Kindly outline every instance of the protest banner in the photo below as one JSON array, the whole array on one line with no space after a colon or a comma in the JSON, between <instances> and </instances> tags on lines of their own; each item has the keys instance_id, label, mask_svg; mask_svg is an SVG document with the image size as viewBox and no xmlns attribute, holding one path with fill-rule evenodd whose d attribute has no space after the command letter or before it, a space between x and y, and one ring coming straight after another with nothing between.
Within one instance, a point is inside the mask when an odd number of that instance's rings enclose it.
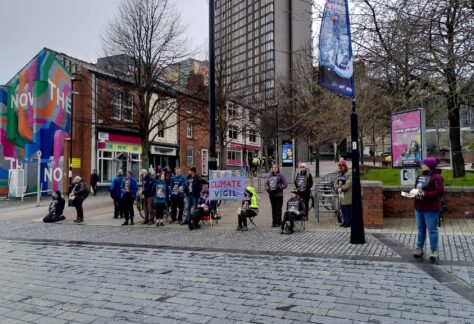
<instances>
[{"instance_id":1,"label":"protest banner","mask_svg":"<svg viewBox=\"0 0 474 324\"><path fill-rule=\"evenodd\" d=\"M244 196L244 192L246 187L246 179L243 172L239 170L209 170L209 189L210 193L209 200L243 200Z\"/></svg>"}]
</instances>

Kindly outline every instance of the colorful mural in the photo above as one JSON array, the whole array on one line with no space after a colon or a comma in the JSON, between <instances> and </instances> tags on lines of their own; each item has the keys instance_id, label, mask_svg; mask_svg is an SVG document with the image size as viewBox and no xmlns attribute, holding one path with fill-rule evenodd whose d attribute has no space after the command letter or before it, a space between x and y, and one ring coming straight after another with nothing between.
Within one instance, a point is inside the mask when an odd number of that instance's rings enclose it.
<instances>
[{"instance_id":1,"label":"colorful mural","mask_svg":"<svg viewBox=\"0 0 474 324\"><path fill-rule=\"evenodd\" d=\"M42 190L55 190L62 189L64 150L65 139L69 137L71 118L71 74L61 63L53 52L44 49L5 86L0 87L0 188L5 194L8 184L8 170L14 168L24 168L26 185L29 192L36 191L37 183L37 165L34 161L37 151L41 151L41 161L40 176Z\"/></svg>"}]
</instances>

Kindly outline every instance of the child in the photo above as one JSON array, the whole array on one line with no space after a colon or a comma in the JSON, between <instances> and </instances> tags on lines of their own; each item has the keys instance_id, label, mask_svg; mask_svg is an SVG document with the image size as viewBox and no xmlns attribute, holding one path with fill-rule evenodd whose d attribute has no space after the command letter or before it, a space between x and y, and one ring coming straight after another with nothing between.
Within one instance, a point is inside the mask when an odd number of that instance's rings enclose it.
<instances>
[{"instance_id":1,"label":"child","mask_svg":"<svg viewBox=\"0 0 474 324\"><path fill-rule=\"evenodd\" d=\"M198 203L197 207L193 212L190 217L190 222L189 220L188 226L190 230L198 229L201 227L199 223L202 217L203 216L209 213L211 207L211 203L209 199L209 190L206 188L204 188L201 193Z\"/></svg>"},{"instance_id":2,"label":"child","mask_svg":"<svg viewBox=\"0 0 474 324\"><path fill-rule=\"evenodd\" d=\"M43 222L47 223L51 223L61 221L65 219L65 216L62 215L65 205L65 200L62 198L61 193L58 189L57 191L53 192L52 197L52 201L49 206L49 214L43 218Z\"/></svg>"},{"instance_id":3,"label":"child","mask_svg":"<svg viewBox=\"0 0 474 324\"><path fill-rule=\"evenodd\" d=\"M255 190L252 186L247 186L244 195L244 199L242 202L242 206L238 213L238 224L237 231L248 231L247 224L247 218L256 216L258 213L258 197Z\"/></svg>"},{"instance_id":4,"label":"child","mask_svg":"<svg viewBox=\"0 0 474 324\"><path fill-rule=\"evenodd\" d=\"M156 212L156 217L157 221L156 226L164 226L163 218L166 208L169 197L168 192L167 185L165 179L165 174L161 172L157 177L155 181L155 188L154 204L154 208Z\"/></svg>"},{"instance_id":5,"label":"child","mask_svg":"<svg viewBox=\"0 0 474 324\"><path fill-rule=\"evenodd\" d=\"M287 226L287 234L293 233L294 223L294 219L300 219L306 217L306 210L304 201L300 198L296 189L291 191L291 196L287 203L287 209L284 214L284 218L281 227L281 234L285 234L285 226Z\"/></svg>"}]
</instances>

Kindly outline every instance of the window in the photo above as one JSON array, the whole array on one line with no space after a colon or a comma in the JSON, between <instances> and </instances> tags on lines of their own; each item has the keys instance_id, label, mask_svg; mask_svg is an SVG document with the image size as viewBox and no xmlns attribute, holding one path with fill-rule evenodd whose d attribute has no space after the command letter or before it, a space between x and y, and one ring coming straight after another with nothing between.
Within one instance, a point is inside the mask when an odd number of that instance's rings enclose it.
<instances>
[{"instance_id":1,"label":"window","mask_svg":"<svg viewBox=\"0 0 474 324\"><path fill-rule=\"evenodd\" d=\"M238 127L234 125L230 125L229 128L229 138L232 139L237 139L238 135Z\"/></svg>"},{"instance_id":2,"label":"window","mask_svg":"<svg viewBox=\"0 0 474 324\"><path fill-rule=\"evenodd\" d=\"M114 92L116 91L112 92L112 100L111 105L112 103L112 112L111 117L114 119L116 119L120 120L121 118L121 94L118 92Z\"/></svg>"},{"instance_id":3,"label":"window","mask_svg":"<svg viewBox=\"0 0 474 324\"><path fill-rule=\"evenodd\" d=\"M242 151L240 151L229 149L228 152L228 160L239 161L241 161L242 155Z\"/></svg>"},{"instance_id":4,"label":"window","mask_svg":"<svg viewBox=\"0 0 474 324\"><path fill-rule=\"evenodd\" d=\"M255 139L257 138L256 131L254 130L249 130L248 134L249 136L249 141L254 143L258 140Z\"/></svg>"},{"instance_id":5,"label":"window","mask_svg":"<svg viewBox=\"0 0 474 324\"><path fill-rule=\"evenodd\" d=\"M256 115L255 111L251 110L249 110L249 121L254 123L255 121L255 115Z\"/></svg>"},{"instance_id":6,"label":"window","mask_svg":"<svg viewBox=\"0 0 474 324\"><path fill-rule=\"evenodd\" d=\"M194 150L193 146L187 146L186 155L186 162L187 166L193 166L194 164Z\"/></svg>"},{"instance_id":7,"label":"window","mask_svg":"<svg viewBox=\"0 0 474 324\"><path fill-rule=\"evenodd\" d=\"M188 121L187 124L187 138L193 138L194 133L193 132L193 121Z\"/></svg>"},{"instance_id":8,"label":"window","mask_svg":"<svg viewBox=\"0 0 474 324\"><path fill-rule=\"evenodd\" d=\"M186 112L190 114L194 113L193 112L193 106L191 102L188 102L186 108Z\"/></svg>"},{"instance_id":9,"label":"window","mask_svg":"<svg viewBox=\"0 0 474 324\"><path fill-rule=\"evenodd\" d=\"M132 122L133 116L133 97L129 95L123 95L122 98L123 98L122 103L122 111L123 117L122 115L123 120Z\"/></svg>"},{"instance_id":10,"label":"window","mask_svg":"<svg viewBox=\"0 0 474 324\"><path fill-rule=\"evenodd\" d=\"M228 113L229 117L233 117L237 116L237 107L236 105L231 103L230 105L229 103L228 109Z\"/></svg>"},{"instance_id":11,"label":"window","mask_svg":"<svg viewBox=\"0 0 474 324\"><path fill-rule=\"evenodd\" d=\"M157 136L161 138L162 138L166 137L164 136L165 124L163 121L159 121L158 123L157 130Z\"/></svg>"}]
</instances>

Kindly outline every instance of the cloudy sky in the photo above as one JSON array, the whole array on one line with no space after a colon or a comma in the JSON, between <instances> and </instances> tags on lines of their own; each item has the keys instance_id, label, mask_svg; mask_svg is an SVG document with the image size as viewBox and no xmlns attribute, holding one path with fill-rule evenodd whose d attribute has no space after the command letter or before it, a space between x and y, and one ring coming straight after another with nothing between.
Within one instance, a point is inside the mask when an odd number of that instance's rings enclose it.
<instances>
[{"instance_id":1,"label":"cloudy sky","mask_svg":"<svg viewBox=\"0 0 474 324\"><path fill-rule=\"evenodd\" d=\"M0 84L5 84L43 48L47 47L90 62L95 62L101 51L100 36L109 22L116 14L119 0L13 0L2 2L0 18L1 41L0 60ZM173 0L181 14L183 24L187 27L187 32L190 43L190 49L196 49L196 58L204 58L207 52L208 36L208 0Z\"/></svg>"}]
</instances>

